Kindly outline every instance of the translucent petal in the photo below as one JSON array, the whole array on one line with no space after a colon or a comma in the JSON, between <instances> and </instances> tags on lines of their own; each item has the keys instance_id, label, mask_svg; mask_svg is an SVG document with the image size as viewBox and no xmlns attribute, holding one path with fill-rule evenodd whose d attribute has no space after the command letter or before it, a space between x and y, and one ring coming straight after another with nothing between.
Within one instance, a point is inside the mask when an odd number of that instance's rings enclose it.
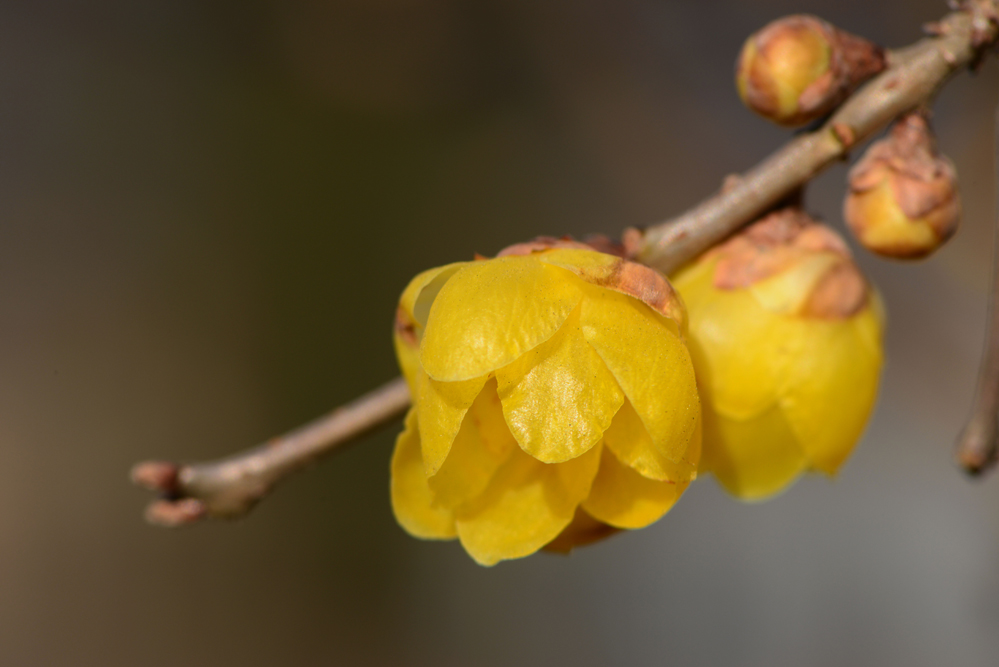
<instances>
[{"instance_id":1,"label":"translucent petal","mask_svg":"<svg viewBox=\"0 0 999 667\"><path fill-rule=\"evenodd\" d=\"M422 319L415 317L417 299L426 302L431 300L447 280L468 262L460 262L424 271L411 280L401 296L397 311L393 341L400 367L409 387L411 394L415 395L417 390L416 380L419 363L419 345L425 322L425 313ZM428 304L424 310L429 310Z\"/></svg>"},{"instance_id":2,"label":"translucent petal","mask_svg":"<svg viewBox=\"0 0 999 667\"><path fill-rule=\"evenodd\" d=\"M432 305L420 352L423 368L433 378L440 381L463 381L482 376L512 362L554 335L581 299L580 282L556 267L546 266L531 256L510 256L468 265L448 280Z\"/></svg>"},{"instance_id":3,"label":"translucent petal","mask_svg":"<svg viewBox=\"0 0 999 667\"><path fill-rule=\"evenodd\" d=\"M843 257L835 252L809 254L787 269L751 285L748 290L760 305L770 312L793 315L799 312L811 296L820 280L836 265L842 263Z\"/></svg>"},{"instance_id":4,"label":"translucent petal","mask_svg":"<svg viewBox=\"0 0 999 667\"><path fill-rule=\"evenodd\" d=\"M648 479L618 460L606 446L602 452L600 467L588 497L582 503L583 509L597 520L619 528L635 529L647 526L661 518L675 503L690 482L671 482Z\"/></svg>"},{"instance_id":5,"label":"translucent petal","mask_svg":"<svg viewBox=\"0 0 999 667\"><path fill-rule=\"evenodd\" d=\"M747 419L768 409L776 401L789 361L801 348L792 318L768 312L745 290L729 291L713 290L703 294L690 313L690 327L689 346L704 395L710 397L717 412L733 419Z\"/></svg>"},{"instance_id":6,"label":"translucent petal","mask_svg":"<svg viewBox=\"0 0 999 667\"><path fill-rule=\"evenodd\" d=\"M687 303L699 303L718 289L713 286L713 278L717 262L705 259L687 264L670 277L670 281Z\"/></svg>"},{"instance_id":7,"label":"translucent petal","mask_svg":"<svg viewBox=\"0 0 999 667\"><path fill-rule=\"evenodd\" d=\"M441 275L449 277L463 267L471 262L457 262L443 266L430 269L419 274L410 281L400 297L399 306L404 312L415 319L415 306L417 300L424 288ZM426 325L425 319L417 320L422 327Z\"/></svg>"},{"instance_id":8,"label":"translucent petal","mask_svg":"<svg viewBox=\"0 0 999 667\"><path fill-rule=\"evenodd\" d=\"M704 418L704 449L701 469L711 471L722 486L731 494L745 501L763 500L784 489L806 469L807 463L804 453L780 410L775 406L754 417L744 420L737 420L714 414L706 406Z\"/></svg>"},{"instance_id":9,"label":"translucent petal","mask_svg":"<svg viewBox=\"0 0 999 667\"><path fill-rule=\"evenodd\" d=\"M397 358L400 368L409 388L411 395L415 395L417 390L417 376L420 369L418 347L414 347L408 342L396 331L393 337L393 342Z\"/></svg>"},{"instance_id":10,"label":"translucent petal","mask_svg":"<svg viewBox=\"0 0 999 667\"><path fill-rule=\"evenodd\" d=\"M391 463L391 482L390 487L392 508L398 523L413 536L426 539L450 539L457 536L454 515L450 510L434 506L422 463L419 432L415 410L411 409L406 416L404 431L398 436Z\"/></svg>"},{"instance_id":11,"label":"translucent petal","mask_svg":"<svg viewBox=\"0 0 999 667\"><path fill-rule=\"evenodd\" d=\"M697 389L690 355L684 343L667 321L636 299L608 290L589 287L581 308L581 323L584 336L604 361L640 417L658 450L670 461L680 461L685 457L700 411Z\"/></svg>"},{"instance_id":12,"label":"translucent petal","mask_svg":"<svg viewBox=\"0 0 999 667\"><path fill-rule=\"evenodd\" d=\"M446 458L440 468L428 481L436 503L444 507L453 508L481 494L499 466L517 445L504 420L496 389L496 380L490 380L468 410Z\"/></svg>"},{"instance_id":13,"label":"translucent petal","mask_svg":"<svg viewBox=\"0 0 999 667\"><path fill-rule=\"evenodd\" d=\"M482 495L456 510L458 536L467 552L480 564L490 566L502 560L530 555L555 538L572 521L577 505L588 494L600 460L600 447L595 447L581 456L565 463L543 464L516 447L499 468Z\"/></svg>"},{"instance_id":14,"label":"translucent petal","mask_svg":"<svg viewBox=\"0 0 999 667\"><path fill-rule=\"evenodd\" d=\"M424 466L428 477L436 473L446 458L453 442L458 433L466 413L486 382L485 376L464 382L437 382L420 369L417 373L416 393L414 400L418 413Z\"/></svg>"},{"instance_id":15,"label":"translucent petal","mask_svg":"<svg viewBox=\"0 0 999 667\"><path fill-rule=\"evenodd\" d=\"M497 371L498 389L505 417L512 433L525 451L544 463L557 463L577 457L597 444L624 400L624 395L604 362L584 339L579 327L580 313L578 308L568 318L558 333L511 364Z\"/></svg>"},{"instance_id":16,"label":"translucent petal","mask_svg":"<svg viewBox=\"0 0 999 667\"><path fill-rule=\"evenodd\" d=\"M566 269L587 283L618 292L638 299L660 314L670 319L683 331L686 326L685 306L666 277L650 267L615 256L589 250L564 248L551 250L536 255L540 261Z\"/></svg>"},{"instance_id":17,"label":"translucent petal","mask_svg":"<svg viewBox=\"0 0 999 667\"><path fill-rule=\"evenodd\" d=\"M876 224L868 224L863 228L862 235L864 243L870 247L897 247L932 248L939 244L939 237L926 217L914 220L908 218L897 202L895 193L889 180L885 179L880 185L863 193L851 195L856 198L855 206L866 220L876 221Z\"/></svg>"},{"instance_id":18,"label":"translucent petal","mask_svg":"<svg viewBox=\"0 0 999 667\"><path fill-rule=\"evenodd\" d=\"M787 388L782 394L781 407L812 467L828 474L833 474L847 458L861 436L874 405L877 394L882 358L880 353L872 353L865 338L876 324L871 322L876 316L870 308L850 320L839 322L810 322L802 352L791 368Z\"/></svg>"},{"instance_id":19,"label":"translucent petal","mask_svg":"<svg viewBox=\"0 0 999 667\"><path fill-rule=\"evenodd\" d=\"M605 446L612 451L618 460L632 468L645 477L660 481L689 481L696 477L697 458L690 462L682 461L674 463L668 460L658 451L640 418L629 401L625 400L621 408L615 416L611 425L604 435Z\"/></svg>"},{"instance_id":20,"label":"translucent petal","mask_svg":"<svg viewBox=\"0 0 999 667\"><path fill-rule=\"evenodd\" d=\"M587 545L604 539L619 532L619 529L596 520L578 507L572 521L553 541L545 545L543 550L563 554L569 554L574 548Z\"/></svg>"}]
</instances>

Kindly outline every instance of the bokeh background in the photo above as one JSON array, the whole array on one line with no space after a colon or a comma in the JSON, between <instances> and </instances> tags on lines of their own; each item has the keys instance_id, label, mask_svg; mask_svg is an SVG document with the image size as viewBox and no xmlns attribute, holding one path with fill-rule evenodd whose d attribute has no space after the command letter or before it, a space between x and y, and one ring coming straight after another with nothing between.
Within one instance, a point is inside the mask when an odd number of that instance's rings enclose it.
<instances>
[{"instance_id":1,"label":"bokeh background","mask_svg":"<svg viewBox=\"0 0 999 667\"><path fill-rule=\"evenodd\" d=\"M540 234L616 233L678 213L777 146L787 134L744 111L732 88L733 59L747 34L785 12L810 11L892 47L909 43L946 8L939 0L790 0L666 2L647 0L301 0L238 2L169 0L9 1L0 3L0 664L7 665L805 665L993 665L999 656L999 478L969 483L951 464L952 443L970 404L985 317L993 209L992 121L999 85L995 62L951 82L935 105L940 144L960 169L966 214L963 232L932 260L911 266L858 257L883 292L889 308L888 359L879 408L864 440L838 480L806 479L775 501L752 506L731 501L710 479L697 483L659 524L562 557L543 554L484 570L452 543L420 543L395 526L388 503L388 464L396 425L288 482L245 520L166 532L141 522L147 496L126 482L130 464L144 458L195 460L221 456L290 429L396 374L389 338L396 297L412 274ZM807 197L811 208L839 228L845 164L820 177Z\"/></svg>"}]
</instances>

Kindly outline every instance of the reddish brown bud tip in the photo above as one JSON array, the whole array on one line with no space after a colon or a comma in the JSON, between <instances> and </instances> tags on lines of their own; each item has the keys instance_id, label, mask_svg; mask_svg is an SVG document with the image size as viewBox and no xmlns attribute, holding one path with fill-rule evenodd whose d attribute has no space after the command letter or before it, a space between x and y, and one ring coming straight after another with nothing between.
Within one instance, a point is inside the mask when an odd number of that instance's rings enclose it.
<instances>
[{"instance_id":1,"label":"reddish brown bud tip","mask_svg":"<svg viewBox=\"0 0 999 667\"><path fill-rule=\"evenodd\" d=\"M958 229L960 217L960 200L958 195L956 170L950 161L937 153L933 136L925 118L918 112L900 119L893 127L888 137L873 144L858 163L850 171L848 179L849 190L844 206L844 217L850 229L861 244L876 254L903 259L915 259L929 255L946 242Z\"/></svg>"},{"instance_id":2,"label":"reddish brown bud tip","mask_svg":"<svg viewBox=\"0 0 999 667\"><path fill-rule=\"evenodd\" d=\"M886 68L884 50L867 40L847 33L816 17L807 15L792 15L773 22L747 39L737 63L736 82L740 97L751 110L781 125L797 126L824 116L845 100L858 85Z\"/></svg>"},{"instance_id":3,"label":"reddish brown bud tip","mask_svg":"<svg viewBox=\"0 0 999 667\"><path fill-rule=\"evenodd\" d=\"M199 500L187 498L174 501L158 501L151 504L147 507L145 514L146 521L155 525L167 527L177 527L194 523L208 515L204 504Z\"/></svg>"},{"instance_id":4,"label":"reddish brown bud tip","mask_svg":"<svg viewBox=\"0 0 999 667\"><path fill-rule=\"evenodd\" d=\"M174 463L159 461L147 461L135 465L130 472L131 481L137 485L150 490L168 494L175 492L177 486L178 466Z\"/></svg>"},{"instance_id":5,"label":"reddish brown bud tip","mask_svg":"<svg viewBox=\"0 0 999 667\"><path fill-rule=\"evenodd\" d=\"M868 302L868 284L852 260L847 245L833 230L817 222L800 208L792 206L771 213L705 255L706 260L717 259L712 280L715 287L724 290L745 289L771 281L770 294L780 294L779 302L799 316L823 319L845 319L858 313ZM774 282L781 276L791 278Z\"/></svg>"}]
</instances>

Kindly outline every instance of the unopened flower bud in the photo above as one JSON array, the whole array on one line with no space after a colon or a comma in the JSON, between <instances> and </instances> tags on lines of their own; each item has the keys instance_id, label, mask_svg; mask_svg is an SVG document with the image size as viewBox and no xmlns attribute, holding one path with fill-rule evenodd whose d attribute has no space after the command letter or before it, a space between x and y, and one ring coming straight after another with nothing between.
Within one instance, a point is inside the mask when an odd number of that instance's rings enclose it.
<instances>
[{"instance_id":1,"label":"unopened flower bud","mask_svg":"<svg viewBox=\"0 0 999 667\"><path fill-rule=\"evenodd\" d=\"M914 112L897 122L886 139L874 143L849 173L849 190L844 207L844 219L860 243L876 254L905 259L917 259L931 254L956 232L960 217L960 200L958 195L956 171L950 160L936 152L934 138L925 118Z\"/></svg>"},{"instance_id":2,"label":"unopened flower bud","mask_svg":"<svg viewBox=\"0 0 999 667\"><path fill-rule=\"evenodd\" d=\"M824 116L841 103L862 82L884 69L886 63L882 49L869 41L842 31L823 20L810 15L793 15L774 21L753 35L745 42L737 64L736 81L740 97L751 110L781 125L796 126Z\"/></svg>"},{"instance_id":3,"label":"unopened flower bud","mask_svg":"<svg viewBox=\"0 0 999 667\"><path fill-rule=\"evenodd\" d=\"M882 316L878 298L856 267L844 242L834 231L814 221L798 208L785 208L767 216L674 275L673 282L688 306L689 340L703 408L702 470L710 471L725 489L742 500L761 500L784 489L802 473L813 471L832 475L839 469L860 437L874 404L882 361Z\"/></svg>"}]
</instances>

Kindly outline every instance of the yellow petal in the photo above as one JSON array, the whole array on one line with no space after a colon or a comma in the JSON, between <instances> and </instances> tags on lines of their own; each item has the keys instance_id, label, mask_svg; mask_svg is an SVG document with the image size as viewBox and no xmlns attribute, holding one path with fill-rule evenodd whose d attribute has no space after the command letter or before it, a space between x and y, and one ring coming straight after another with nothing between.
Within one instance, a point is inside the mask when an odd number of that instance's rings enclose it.
<instances>
[{"instance_id":1,"label":"yellow petal","mask_svg":"<svg viewBox=\"0 0 999 667\"><path fill-rule=\"evenodd\" d=\"M699 303L706 297L717 290L713 285L713 278L717 261L708 257L689 263L669 277L672 284L679 292L687 304L694 303Z\"/></svg>"},{"instance_id":2,"label":"yellow petal","mask_svg":"<svg viewBox=\"0 0 999 667\"><path fill-rule=\"evenodd\" d=\"M453 508L481 494L499 466L517 445L504 420L494 380L490 380L467 411L449 453L438 471L428 479L436 503L445 507Z\"/></svg>"},{"instance_id":3,"label":"yellow petal","mask_svg":"<svg viewBox=\"0 0 999 667\"><path fill-rule=\"evenodd\" d=\"M928 218L909 219L897 202L895 191L891 184L890 180L885 178L880 185L863 193L851 195L857 199L856 206L861 209L865 219L875 223L862 226L861 238L865 246L876 248L910 247L915 248L933 248L939 246L940 240Z\"/></svg>"},{"instance_id":4,"label":"yellow petal","mask_svg":"<svg viewBox=\"0 0 999 667\"><path fill-rule=\"evenodd\" d=\"M657 448L668 460L676 462L685 458L700 412L700 407L691 358L685 345L667 319L660 316L638 300L612 291L590 287L581 308L581 323L584 336L604 361L638 414Z\"/></svg>"},{"instance_id":5,"label":"yellow petal","mask_svg":"<svg viewBox=\"0 0 999 667\"><path fill-rule=\"evenodd\" d=\"M685 306L666 277L650 267L618 257L590 250L562 248L546 251L536 255L540 261L566 269L587 283L618 292L638 299L657 312L673 321L684 332L686 325Z\"/></svg>"},{"instance_id":6,"label":"yellow petal","mask_svg":"<svg viewBox=\"0 0 999 667\"><path fill-rule=\"evenodd\" d=\"M598 521L590 516L582 508L577 508L576 512L572 521L553 541L545 545L543 550L563 554L569 554L574 548L587 545L604 539L619 532L620 529Z\"/></svg>"},{"instance_id":7,"label":"yellow petal","mask_svg":"<svg viewBox=\"0 0 999 667\"><path fill-rule=\"evenodd\" d=\"M597 520L619 528L635 529L647 526L661 518L675 503L690 482L671 482L648 479L618 460L606 446L602 452L600 467L589 494L582 504L582 508Z\"/></svg>"},{"instance_id":8,"label":"yellow petal","mask_svg":"<svg viewBox=\"0 0 999 667\"><path fill-rule=\"evenodd\" d=\"M690 461L670 462L658 451L640 418L629 401L625 400L621 408L615 416L611 425L604 435L605 444L621 462L635 470L645 477L660 481L689 481L696 477L697 457ZM699 450L691 453L699 454Z\"/></svg>"},{"instance_id":9,"label":"yellow petal","mask_svg":"<svg viewBox=\"0 0 999 667\"><path fill-rule=\"evenodd\" d=\"M434 297L438 293L444 282L461 268L471 262L456 262L444 266L432 268L419 274L411 280L400 297L399 306L405 313L417 320L421 327L426 325L426 318L415 318L417 300L426 287L435 281L435 279L441 278L432 291Z\"/></svg>"},{"instance_id":10,"label":"yellow petal","mask_svg":"<svg viewBox=\"0 0 999 667\"><path fill-rule=\"evenodd\" d=\"M411 394L415 396L417 389L416 380L419 363L419 345L426 319L426 314L429 310L429 304L446 281L468 262L460 262L424 271L411 280L401 296L396 315L393 340L396 353L402 373L408 384ZM416 305L418 300L428 305L417 310ZM415 310L427 311L421 313L422 317L418 319L414 314Z\"/></svg>"},{"instance_id":11,"label":"yellow petal","mask_svg":"<svg viewBox=\"0 0 999 667\"><path fill-rule=\"evenodd\" d=\"M768 312L745 290L727 291L715 290L703 293L690 313L690 334L688 341L703 394L710 397L716 412L734 419L747 419L768 409L777 399L789 361L797 352L800 346L793 318Z\"/></svg>"},{"instance_id":12,"label":"yellow petal","mask_svg":"<svg viewBox=\"0 0 999 667\"><path fill-rule=\"evenodd\" d=\"M784 314L794 314L800 312L813 293L817 285L834 266L843 262L842 256L834 252L812 253L800 260L791 267L763 280L754 283L747 289L761 306L770 312Z\"/></svg>"},{"instance_id":13,"label":"yellow petal","mask_svg":"<svg viewBox=\"0 0 999 667\"><path fill-rule=\"evenodd\" d=\"M754 417L744 420L732 419L712 413L707 405L704 417L704 446L702 469L711 471L726 490L738 498L748 501L762 500L784 489L808 467L805 455L782 413L776 406Z\"/></svg>"},{"instance_id":14,"label":"yellow petal","mask_svg":"<svg viewBox=\"0 0 999 667\"><path fill-rule=\"evenodd\" d=\"M417 377L419 370L419 358L418 347L412 346L397 330L393 336L393 342L398 362L404 378L405 378L411 395L416 395L417 389Z\"/></svg>"},{"instance_id":15,"label":"yellow petal","mask_svg":"<svg viewBox=\"0 0 999 667\"><path fill-rule=\"evenodd\" d=\"M832 475L844 462L861 436L875 402L882 360L880 353L871 353L869 344L865 339L876 325L874 312L869 308L850 320L839 322L810 322L803 351L790 369L791 375L780 405L813 468Z\"/></svg>"},{"instance_id":16,"label":"yellow petal","mask_svg":"<svg viewBox=\"0 0 999 667\"><path fill-rule=\"evenodd\" d=\"M427 477L436 473L446 458L453 442L458 433L466 413L486 382L485 376L464 382L439 382L430 378L421 368L417 373L416 392L414 400L418 413L422 445L422 455Z\"/></svg>"},{"instance_id":17,"label":"yellow petal","mask_svg":"<svg viewBox=\"0 0 999 667\"><path fill-rule=\"evenodd\" d=\"M411 535L425 539L450 539L457 536L454 515L450 510L433 506L432 495L425 476L421 456L420 439L415 408L411 409L406 416L404 431L398 437L391 463L391 503L397 522Z\"/></svg>"},{"instance_id":18,"label":"yellow petal","mask_svg":"<svg viewBox=\"0 0 999 667\"><path fill-rule=\"evenodd\" d=\"M516 447L499 468L482 495L456 510L458 536L467 552L480 564L490 566L502 560L530 555L555 538L572 521L577 505L588 494L600 460L600 447L595 447L581 456L565 463L543 464Z\"/></svg>"},{"instance_id":19,"label":"yellow petal","mask_svg":"<svg viewBox=\"0 0 999 667\"><path fill-rule=\"evenodd\" d=\"M581 299L580 283L558 268L544 265L532 256L512 256L468 264L448 280L432 305L420 352L422 366L432 378L441 381L463 381L482 376L512 362L554 335Z\"/></svg>"},{"instance_id":20,"label":"yellow petal","mask_svg":"<svg viewBox=\"0 0 999 667\"><path fill-rule=\"evenodd\" d=\"M498 388L504 414L511 431L523 450L544 463L557 463L577 457L597 444L625 399L615 379L599 356L584 339L579 326L580 317L578 308L568 318L558 333L511 364L497 371Z\"/></svg>"}]
</instances>

